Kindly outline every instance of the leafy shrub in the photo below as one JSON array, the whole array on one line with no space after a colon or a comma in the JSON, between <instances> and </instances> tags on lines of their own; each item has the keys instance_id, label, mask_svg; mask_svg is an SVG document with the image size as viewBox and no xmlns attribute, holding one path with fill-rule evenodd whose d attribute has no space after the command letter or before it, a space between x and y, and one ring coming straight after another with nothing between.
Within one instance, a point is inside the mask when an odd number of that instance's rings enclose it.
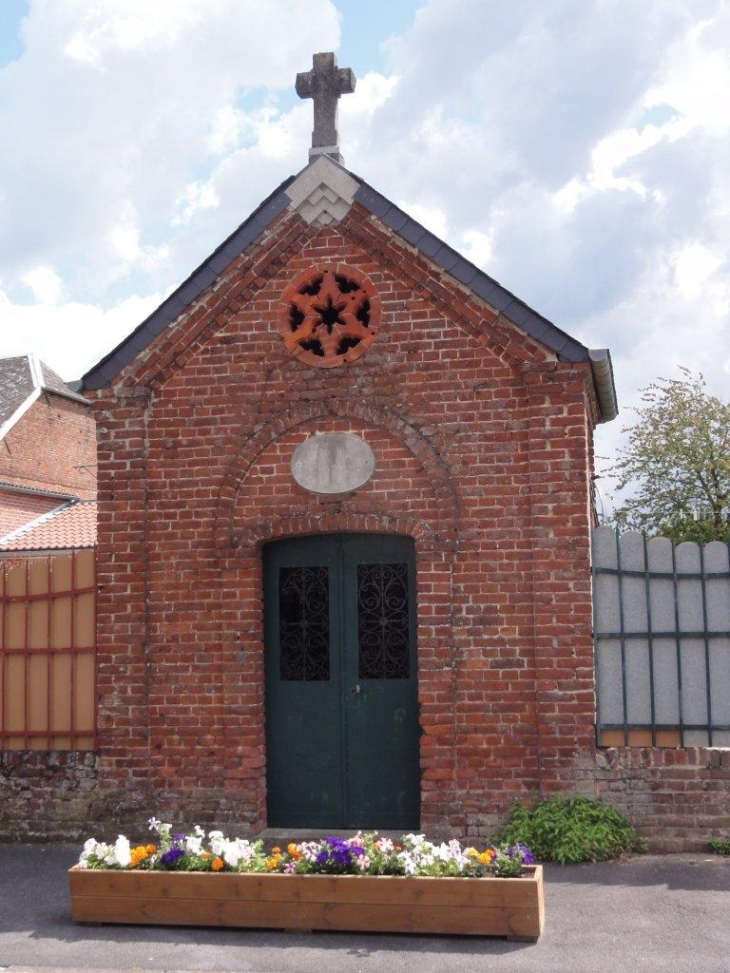
<instances>
[{"instance_id":1,"label":"leafy shrub","mask_svg":"<svg viewBox=\"0 0 730 973\"><path fill-rule=\"evenodd\" d=\"M730 855L730 836L726 839L710 839L709 844L710 849L717 854L722 855Z\"/></svg>"},{"instance_id":2,"label":"leafy shrub","mask_svg":"<svg viewBox=\"0 0 730 973\"><path fill-rule=\"evenodd\" d=\"M596 862L614 858L637 847L637 836L627 819L609 805L580 796L562 797L558 796L539 802L531 809L517 803L512 805L508 822L499 832L495 840L500 843L523 843L530 847L536 859L544 861L555 861L563 864L588 861Z\"/></svg>"}]
</instances>

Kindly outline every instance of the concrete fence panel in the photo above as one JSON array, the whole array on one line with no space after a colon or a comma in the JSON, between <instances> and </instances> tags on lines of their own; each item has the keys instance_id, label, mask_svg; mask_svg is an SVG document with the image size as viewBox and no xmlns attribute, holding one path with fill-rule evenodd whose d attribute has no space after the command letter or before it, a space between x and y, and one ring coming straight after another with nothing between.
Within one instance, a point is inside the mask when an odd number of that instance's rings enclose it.
<instances>
[{"instance_id":1,"label":"concrete fence panel","mask_svg":"<svg viewBox=\"0 0 730 973\"><path fill-rule=\"evenodd\" d=\"M598 744L605 746L730 746L730 554L728 545L717 542L701 545L692 542L675 545L665 537L648 540L637 531L622 534L609 527L600 527L593 532L594 627L596 666Z\"/></svg>"}]
</instances>

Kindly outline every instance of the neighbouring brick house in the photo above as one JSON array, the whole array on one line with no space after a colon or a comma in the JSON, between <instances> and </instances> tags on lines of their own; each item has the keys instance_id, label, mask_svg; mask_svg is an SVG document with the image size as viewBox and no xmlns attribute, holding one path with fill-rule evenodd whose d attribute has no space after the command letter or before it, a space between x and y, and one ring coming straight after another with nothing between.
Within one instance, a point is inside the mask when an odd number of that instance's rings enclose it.
<instances>
[{"instance_id":1,"label":"neighbouring brick house","mask_svg":"<svg viewBox=\"0 0 730 973\"><path fill-rule=\"evenodd\" d=\"M96 427L89 403L32 354L0 359L0 835L5 838L75 834L89 812L89 797L95 785L95 589L94 570L96 530Z\"/></svg>"},{"instance_id":2,"label":"neighbouring brick house","mask_svg":"<svg viewBox=\"0 0 730 973\"><path fill-rule=\"evenodd\" d=\"M55 549L61 546L93 546L96 485L96 435L94 418L88 402L34 355L0 358L0 553L23 550Z\"/></svg>"},{"instance_id":3,"label":"neighbouring brick house","mask_svg":"<svg viewBox=\"0 0 730 973\"><path fill-rule=\"evenodd\" d=\"M489 832L514 797L575 786L596 789L589 546L592 518L592 435L595 424L616 416L609 352L590 350L522 303L340 164L336 149L314 147L308 167L284 183L142 326L83 378L83 394L95 403L99 457L98 626L98 780L92 817L122 822L150 812L259 830L267 825L425 828L433 832Z\"/></svg>"}]
</instances>

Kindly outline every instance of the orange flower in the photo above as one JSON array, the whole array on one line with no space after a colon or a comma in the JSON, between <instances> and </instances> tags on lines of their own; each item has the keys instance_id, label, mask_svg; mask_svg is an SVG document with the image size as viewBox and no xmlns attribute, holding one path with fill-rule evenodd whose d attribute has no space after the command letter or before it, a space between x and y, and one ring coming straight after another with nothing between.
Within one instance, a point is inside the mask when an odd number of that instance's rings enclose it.
<instances>
[{"instance_id":1,"label":"orange flower","mask_svg":"<svg viewBox=\"0 0 730 973\"><path fill-rule=\"evenodd\" d=\"M483 865L490 865L494 857L494 851L491 849L487 849L478 856L479 863Z\"/></svg>"},{"instance_id":2,"label":"orange flower","mask_svg":"<svg viewBox=\"0 0 730 973\"><path fill-rule=\"evenodd\" d=\"M266 864L267 870L275 870L278 866L281 860L282 856L280 848L274 846L271 856L267 859Z\"/></svg>"},{"instance_id":3,"label":"orange flower","mask_svg":"<svg viewBox=\"0 0 730 973\"><path fill-rule=\"evenodd\" d=\"M211 863L211 867L212 871L221 871L224 867L224 861L219 857L214 857Z\"/></svg>"},{"instance_id":4,"label":"orange flower","mask_svg":"<svg viewBox=\"0 0 730 973\"><path fill-rule=\"evenodd\" d=\"M287 847L287 851L290 857L291 857L295 860L299 860L302 856L302 853L298 849L295 843L290 843Z\"/></svg>"},{"instance_id":5,"label":"orange flower","mask_svg":"<svg viewBox=\"0 0 730 973\"><path fill-rule=\"evenodd\" d=\"M147 846L138 846L130 850L130 863L131 867L136 867L149 857L149 852Z\"/></svg>"}]
</instances>

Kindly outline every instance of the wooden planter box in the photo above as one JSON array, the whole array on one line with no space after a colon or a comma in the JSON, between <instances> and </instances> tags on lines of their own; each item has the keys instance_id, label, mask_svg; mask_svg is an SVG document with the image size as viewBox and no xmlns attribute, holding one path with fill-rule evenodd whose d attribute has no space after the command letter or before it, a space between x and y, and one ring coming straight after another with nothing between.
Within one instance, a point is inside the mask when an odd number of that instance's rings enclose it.
<instances>
[{"instance_id":1,"label":"wooden planter box","mask_svg":"<svg viewBox=\"0 0 730 973\"><path fill-rule=\"evenodd\" d=\"M535 941L540 935L544 924L543 866L528 866L523 878L429 878L350 876L117 871L70 869L71 919L81 923L109 923L353 931L496 936Z\"/></svg>"}]
</instances>

